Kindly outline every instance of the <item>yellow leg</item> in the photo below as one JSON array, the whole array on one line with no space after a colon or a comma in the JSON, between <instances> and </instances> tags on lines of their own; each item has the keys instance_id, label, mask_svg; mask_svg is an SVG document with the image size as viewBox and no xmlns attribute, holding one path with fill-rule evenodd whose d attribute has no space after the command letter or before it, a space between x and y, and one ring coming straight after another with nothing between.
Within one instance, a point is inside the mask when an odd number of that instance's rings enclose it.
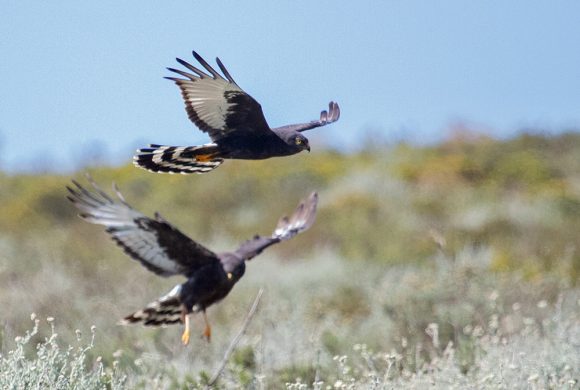
<instances>
[{"instance_id":1,"label":"yellow leg","mask_svg":"<svg viewBox=\"0 0 580 390\"><path fill-rule=\"evenodd\" d=\"M203 310L203 315L205 323L204 335L206 338L208 342L210 342L211 336L211 327L210 327L206 312L207 311Z\"/></svg>"},{"instance_id":2,"label":"yellow leg","mask_svg":"<svg viewBox=\"0 0 580 390\"><path fill-rule=\"evenodd\" d=\"M188 345L190 337L190 316L189 314L185 314L184 322L185 324L185 328L181 338L182 340L183 345Z\"/></svg>"}]
</instances>

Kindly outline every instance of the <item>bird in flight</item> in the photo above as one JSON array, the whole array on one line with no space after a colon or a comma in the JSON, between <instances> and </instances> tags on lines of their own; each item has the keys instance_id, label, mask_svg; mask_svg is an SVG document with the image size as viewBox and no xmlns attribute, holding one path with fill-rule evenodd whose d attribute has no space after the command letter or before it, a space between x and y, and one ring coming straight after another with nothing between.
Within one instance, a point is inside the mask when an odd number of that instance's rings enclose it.
<instances>
[{"instance_id":1,"label":"bird in flight","mask_svg":"<svg viewBox=\"0 0 580 390\"><path fill-rule=\"evenodd\" d=\"M202 65L204 71L179 58L175 59L189 71L170 68L168 70L182 77L166 77L180 88L189 119L202 131L208 133L212 143L196 146L171 146L152 144L145 148L139 149L134 157L134 164L149 171L164 173L206 173L218 167L226 159L236 159L257 160L296 154L304 150L310 151L309 141L301 132L333 123L340 118L340 110L338 104L330 101L328 111L322 111L318 120L274 128L270 128L265 118L260 104L253 98L239 87L218 57L216 61L223 75L210 66L199 54L193 51L193 56Z\"/></svg>"},{"instance_id":2,"label":"bird in flight","mask_svg":"<svg viewBox=\"0 0 580 390\"><path fill-rule=\"evenodd\" d=\"M245 272L245 262L252 259L270 246L290 239L309 228L315 220L318 197L316 192L311 193L308 197L300 202L293 214L289 217L282 217L271 235L263 236L257 235L241 244L234 251L217 253L210 250L186 236L156 212L154 218L150 218L134 209L127 203L115 184L113 188L117 198L115 199L103 191L88 175L87 177L94 190L88 190L73 180L74 186L67 186L69 193L67 197L80 211L80 217L88 222L105 226L108 234L131 257L156 274L165 277L181 274L186 278L185 282L177 285L167 294L138 311L127 316L122 320L123 324L141 323L147 326L160 326L168 324L183 323L185 327L182 337L183 344L187 346L190 336L190 314L202 312L205 323L204 335L209 340L211 336L211 329L206 314L206 308L226 297Z\"/></svg>"}]
</instances>

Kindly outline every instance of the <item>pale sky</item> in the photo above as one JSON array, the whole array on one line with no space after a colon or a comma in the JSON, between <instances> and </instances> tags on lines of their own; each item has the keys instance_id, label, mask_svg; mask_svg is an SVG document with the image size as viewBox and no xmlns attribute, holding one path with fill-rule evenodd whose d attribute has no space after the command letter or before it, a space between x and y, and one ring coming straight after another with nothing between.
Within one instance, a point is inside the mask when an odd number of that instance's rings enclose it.
<instances>
[{"instance_id":1,"label":"pale sky","mask_svg":"<svg viewBox=\"0 0 580 390\"><path fill-rule=\"evenodd\" d=\"M260 102L271 126L314 120L331 99L339 102L343 113L339 123L309 132L313 152L327 146L351 149L358 147L360 137L370 130L384 135L387 140L407 139L416 142L431 142L444 136L452 123L468 122L497 136L508 136L523 128L543 128L551 132L580 128L580 1L326 1L141 1L29 1L4 0L0 5L0 169L15 172L40 168L52 171L70 171L102 152L114 164L130 162L135 148L151 143L190 145L208 142L209 138L188 121L178 87L161 77L171 74L164 67L178 67L175 56L192 62L191 49L195 49L212 64L218 55L239 85Z\"/></svg>"}]
</instances>

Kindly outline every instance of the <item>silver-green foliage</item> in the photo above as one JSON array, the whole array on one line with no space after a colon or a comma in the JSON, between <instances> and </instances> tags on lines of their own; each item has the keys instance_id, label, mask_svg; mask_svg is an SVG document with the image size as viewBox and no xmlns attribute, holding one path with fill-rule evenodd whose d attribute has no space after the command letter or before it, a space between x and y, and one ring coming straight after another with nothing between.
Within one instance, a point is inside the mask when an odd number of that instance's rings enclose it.
<instances>
[{"instance_id":1,"label":"silver-green foliage","mask_svg":"<svg viewBox=\"0 0 580 390\"><path fill-rule=\"evenodd\" d=\"M48 318L51 328L51 334L42 341L37 341L39 321L33 313L32 318L34 325L32 330L26 332L25 336L19 336L15 338L15 347L4 355L0 355L0 388L5 389L122 389L126 378L117 368L117 364L113 362L113 367L105 367L100 356L91 361L89 355L94 346L95 327L91 327L91 337L88 343L84 341L80 331L76 331L78 344L74 346L63 347L59 344L58 335L55 331L52 318ZM31 354L28 347L37 343Z\"/></svg>"}]
</instances>

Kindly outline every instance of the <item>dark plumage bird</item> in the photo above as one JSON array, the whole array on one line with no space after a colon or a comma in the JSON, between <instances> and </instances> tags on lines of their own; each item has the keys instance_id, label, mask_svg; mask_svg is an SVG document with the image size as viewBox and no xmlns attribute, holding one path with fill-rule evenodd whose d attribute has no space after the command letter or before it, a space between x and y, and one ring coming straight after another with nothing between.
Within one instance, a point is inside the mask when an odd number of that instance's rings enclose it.
<instances>
[{"instance_id":1,"label":"dark plumage bird","mask_svg":"<svg viewBox=\"0 0 580 390\"><path fill-rule=\"evenodd\" d=\"M149 171L167 173L206 173L216 168L226 159L241 159L256 160L296 154L304 150L310 151L309 141L301 132L335 122L339 119L340 111L338 104L334 102L329 102L329 110L321 112L320 119L305 123L289 125L270 129L258 102L238 86L220 60L216 58L217 63L222 72L223 76L215 70L198 54L194 50L193 55L206 71L201 70L181 59L175 59L192 73L172 68L167 69L185 78L165 77L175 82L181 90L189 118L201 130L208 133L213 142L205 145L181 147L152 144L147 148L139 149L134 158L134 164Z\"/></svg>"},{"instance_id":2,"label":"dark plumage bird","mask_svg":"<svg viewBox=\"0 0 580 390\"><path fill-rule=\"evenodd\" d=\"M148 326L157 326L176 323L185 323L185 329L182 336L183 343L187 344L189 340L189 314L202 311L206 325L204 333L209 341L211 330L205 312L208 307L226 297L236 283L245 273L245 262L252 259L269 246L290 239L299 233L308 229L314 223L318 198L315 192L301 202L291 216L281 218L274 232L269 236L256 236L244 242L232 252L215 253L186 236L157 213L154 219L149 218L131 207L125 200L115 185L113 187L118 199L114 199L100 189L92 179L88 177L94 191L89 191L73 180L74 187L66 186L70 194L68 198L81 212L80 216L86 221L106 226L106 231L117 244L123 248L125 252L155 274L166 277L180 274L188 278L185 282L174 287L169 293L138 311L125 317L123 323L128 324L140 322Z\"/></svg>"}]
</instances>

